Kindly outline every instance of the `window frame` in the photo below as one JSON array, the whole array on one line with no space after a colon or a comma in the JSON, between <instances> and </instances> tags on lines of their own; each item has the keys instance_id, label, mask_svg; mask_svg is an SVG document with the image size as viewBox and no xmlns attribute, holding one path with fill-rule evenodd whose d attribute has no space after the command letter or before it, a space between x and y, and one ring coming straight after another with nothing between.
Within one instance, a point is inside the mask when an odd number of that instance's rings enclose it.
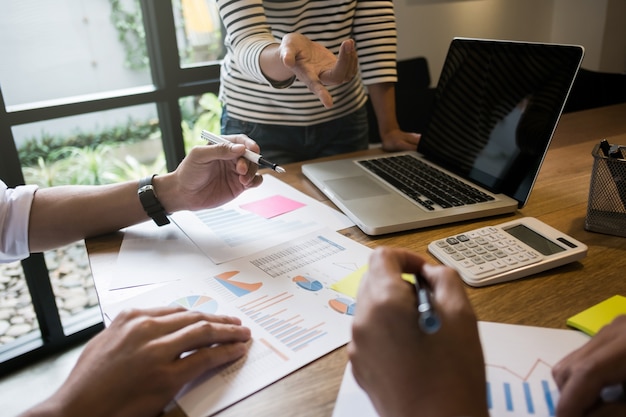
<instances>
[{"instance_id":1,"label":"window frame","mask_svg":"<svg viewBox=\"0 0 626 417\"><path fill-rule=\"evenodd\" d=\"M140 0L152 81L153 85L11 106L6 107L0 84L0 177L11 187L25 184L18 153L12 131L12 126L145 104L155 104L162 134L162 142L168 171L174 170L185 156L183 133L181 128L182 118L179 103L180 98L212 92L218 94L220 66L218 62L190 67L181 67L177 43L173 4L171 0ZM40 328L40 335L26 336L7 346L0 348L0 375L6 374L86 340L104 328L101 313L97 310L80 314L64 329L60 318L43 253L34 253L21 262Z\"/></svg>"}]
</instances>

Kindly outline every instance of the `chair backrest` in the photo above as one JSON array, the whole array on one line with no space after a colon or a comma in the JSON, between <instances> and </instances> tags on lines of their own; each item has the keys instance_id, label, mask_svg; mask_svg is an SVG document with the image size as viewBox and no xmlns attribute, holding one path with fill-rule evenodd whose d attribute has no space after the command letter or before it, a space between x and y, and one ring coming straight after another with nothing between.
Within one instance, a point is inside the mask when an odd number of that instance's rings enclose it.
<instances>
[{"instance_id":1,"label":"chair backrest","mask_svg":"<svg viewBox=\"0 0 626 417\"><path fill-rule=\"evenodd\" d=\"M626 102L626 74L593 71L582 68L580 68L575 80L564 108L564 112L572 112Z\"/></svg>"},{"instance_id":2,"label":"chair backrest","mask_svg":"<svg viewBox=\"0 0 626 417\"><path fill-rule=\"evenodd\" d=\"M397 66L398 80L395 91L396 101L396 113L400 127L405 131L416 132L420 133L427 125L434 96L434 88L431 87L431 79L427 60L423 56L409 59L397 61ZM379 143L381 140L378 130L378 126L373 108L369 99L367 103L370 138L370 143Z\"/></svg>"}]
</instances>

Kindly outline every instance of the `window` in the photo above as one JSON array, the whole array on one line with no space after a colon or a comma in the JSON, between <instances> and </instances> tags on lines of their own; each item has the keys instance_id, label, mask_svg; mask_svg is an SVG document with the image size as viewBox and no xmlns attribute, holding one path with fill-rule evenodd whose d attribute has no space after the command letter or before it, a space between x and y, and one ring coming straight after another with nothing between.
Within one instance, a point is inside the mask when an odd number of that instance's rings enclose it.
<instances>
[{"instance_id":1,"label":"window","mask_svg":"<svg viewBox=\"0 0 626 417\"><path fill-rule=\"evenodd\" d=\"M219 61L223 55L222 27L214 0L62 0L51 2L44 0L0 1L3 12L0 17L0 177L10 186L35 183L42 187L64 184L96 184L133 179L175 168L190 147L199 143L197 131L203 128L219 130L220 107L216 97L219 85ZM79 243L44 254L33 254L22 262L0 265L0 373L4 373L91 336L103 327L83 243Z\"/></svg>"}]
</instances>

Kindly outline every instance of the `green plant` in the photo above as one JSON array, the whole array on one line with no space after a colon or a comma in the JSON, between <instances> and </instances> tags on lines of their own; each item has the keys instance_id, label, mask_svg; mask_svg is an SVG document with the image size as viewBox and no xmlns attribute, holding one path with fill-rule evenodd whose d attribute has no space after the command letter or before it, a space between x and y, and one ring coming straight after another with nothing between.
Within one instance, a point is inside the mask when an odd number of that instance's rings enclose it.
<instances>
[{"instance_id":1,"label":"green plant","mask_svg":"<svg viewBox=\"0 0 626 417\"><path fill-rule=\"evenodd\" d=\"M220 133L220 123L222 108L221 104L217 96L212 93L204 93L190 112L184 112L182 126L181 124L185 146L187 153L194 146L204 144L199 138L202 130L207 130L213 133ZM186 109L185 105L180 108Z\"/></svg>"},{"instance_id":2,"label":"green plant","mask_svg":"<svg viewBox=\"0 0 626 417\"><path fill-rule=\"evenodd\" d=\"M135 70L141 70L148 67L149 61L146 44L145 31L143 24L140 4L139 0L133 0L134 7L129 10L124 9L122 0L109 0L111 7L111 20L118 33L118 39L123 45L126 54L125 67Z\"/></svg>"},{"instance_id":3,"label":"green plant","mask_svg":"<svg viewBox=\"0 0 626 417\"><path fill-rule=\"evenodd\" d=\"M65 166L64 179L66 183L72 184L95 185L103 184L107 183L104 173L109 172L113 167L113 160L111 157L112 146L108 144L101 144L91 148L87 147L81 148L67 148L67 153L63 159L57 163Z\"/></svg>"},{"instance_id":4,"label":"green plant","mask_svg":"<svg viewBox=\"0 0 626 417\"><path fill-rule=\"evenodd\" d=\"M36 166L31 166L23 168L23 173L26 184L35 184L41 187L49 187L57 185L57 181L60 175L60 170L58 164L53 164L47 163L43 157L39 157Z\"/></svg>"},{"instance_id":5,"label":"green plant","mask_svg":"<svg viewBox=\"0 0 626 417\"><path fill-rule=\"evenodd\" d=\"M125 156L124 160L122 161L117 160L113 162L113 166L111 170L103 174L103 176L108 182L113 183L121 182L133 179L143 178L149 175L156 174L162 174L167 172L165 158L162 152L152 164L142 164L135 158L129 155Z\"/></svg>"},{"instance_id":6,"label":"green plant","mask_svg":"<svg viewBox=\"0 0 626 417\"><path fill-rule=\"evenodd\" d=\"M96 132L84 132L78 131L68 135L52 135L42 131L40 136L27 139L19 150L21 164L25 167L38 165L39 158L43 158L47 162L51 162L63 157L64 154L57 151L70 147L76 147L80 148L93 147L102 144L129 143L140 141L160 134L160 128L157 120L137 121L129 117L126 123Z\"/></svg>"}]
</instances>

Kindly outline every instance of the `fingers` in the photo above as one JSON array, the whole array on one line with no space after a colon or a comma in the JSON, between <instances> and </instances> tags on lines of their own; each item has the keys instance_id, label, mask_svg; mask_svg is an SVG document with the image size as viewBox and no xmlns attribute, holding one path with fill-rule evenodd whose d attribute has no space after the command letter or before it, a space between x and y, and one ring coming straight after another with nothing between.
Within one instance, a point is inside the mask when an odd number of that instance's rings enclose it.
<instances>
[{"instance_id":1,"label":"fingers","mask_svg":"<svg viewBox=\"0 0 626 417\"><path fill-rule=\"evenodd\" d=\"M176 333L182 329L186 329L190 334L189 338L195 337L199 339L198 346L208 344L234 340L247 340L249 336L249 330L241 326L241 320L236 317L217 315L211 315L185 309L181 307L159 307L148 309L130 309L122 311L111 324L110 328L122 327L129 329L133 329L133 333L138 336L142 334L145 339L154 339ZM174 350L184 349L188 345L181 344L174 346ZM211 326L217 327L216 332ZM232 330L236 328L245 330ZM207 323L211 324L207 329ZM172 341L167 340L168 345Z\"/></svg>"},{"instance_id":2,"label":"fingers","mask_svg":"<svg viewBox=\"0 0 626 417\"><path fill-rule=\"evenodd\" d=\"M557 409L559 415L568 416L575 416L582 415L582 410L588 409L598 402L604 388L626 381L626 317L619 317L610 324L606 326L588 342L580 348L571 353L553 367L553 376L561 394Z\"/></svg>"},{"instance_id":3,"label":"fingers","mask_svg":"<svg viewBox=\"0 0 626 417\"><path fill-rule=\"evenodd\" d=\"M358 60L354 40L350 39L345 41L341 44L337 61L335 65L330 69L321 73L320 78L323 83L327 85L332 85L341 84L349 81L356 75L358 67Z\"/></svg>"},{"instance_id":4,"label":"fingers","mask_svg":"<svg viewBox=\"0 0 626 417\"><path fill-rule=\"evenodd\" d=\"M443 306L444 310L452 312L462 309L473 312L471 305L467 296L458 272L451 268L441 265L433 265L424 263L420 273L428 282L432 289L435 302Z\"/></svg>"},{"instance_id":5,"label":"fingers","mask_svg":"<svg viewBox=\"0 0 626 417\"><path fill-rule=\"evenodd\" d=\"M199 319L190 323L181 323L181 328L163 338L163 343L167 345L173 354L177 356L184 352L188 352L193 350L212 346L218 344L240 342L245 342L249 340L251 335L249 328L240 325L223 323L199 317Z\"/></svg>"},{"instance_id":6,"label":"fingers","mask_svg":"<svg viewBox=\"0 0 626 417\"><path fill-rule=\"evenodd\" d=\"M250 150L256 153L260 153L260 149L257 143L246 135L242 134L238 134L236 135L224 135L223 137L227 139L235 144L241 144L245 146L245 148Z\"/></svg>"},{"instance_id":7,"label":"fingers","mask_svg":"<svg viewBox=\"0 0 626 417\"><path fill-rule=\"evenodd\" d=\"M239 325L240 321L234 317L208 315L190 311L185 316L176 318L181 327L176 331L161 338L158 343L169 352L170 357L175 361L175 374L183 381L191 380L200 375L219 366L233 361L246 354L251 336L250 330L246 327Z\"/></svg>"},{"instance_id":8,"label":"fingers","mask_svg":"<svg viewBox=\"0 0 626 417\"><path fill-rule=\"evenodd\" d=\"M242 358L248 352L249 344L240 342L225 344L207 348L201 348L191 353L177 362L177 373L183 381L190 381L205 373L218 367Z\"/></svg>"}]
</instances>

